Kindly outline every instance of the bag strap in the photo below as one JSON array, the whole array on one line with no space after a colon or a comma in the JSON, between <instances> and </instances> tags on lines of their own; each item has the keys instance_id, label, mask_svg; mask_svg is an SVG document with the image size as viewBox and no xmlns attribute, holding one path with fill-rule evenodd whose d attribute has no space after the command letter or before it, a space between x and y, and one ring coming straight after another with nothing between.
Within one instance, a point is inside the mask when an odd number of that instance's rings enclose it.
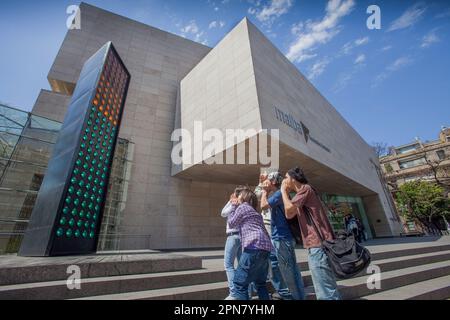
<instances>
[{"instance_id":1,"label":"bag strap","mask_svg":"<svg viewBox=\"0 0 450 320\"><path fill-rule=\"evenodd\" d=\"M307 206L303 206L303 211L306 212L306 215L310 221L314 228L318 236L322 243L323 241L324 243L324 238L319 230L319 229L316 225L316 224L313 219L308 207Z\"/></svg>"}]
</instances>

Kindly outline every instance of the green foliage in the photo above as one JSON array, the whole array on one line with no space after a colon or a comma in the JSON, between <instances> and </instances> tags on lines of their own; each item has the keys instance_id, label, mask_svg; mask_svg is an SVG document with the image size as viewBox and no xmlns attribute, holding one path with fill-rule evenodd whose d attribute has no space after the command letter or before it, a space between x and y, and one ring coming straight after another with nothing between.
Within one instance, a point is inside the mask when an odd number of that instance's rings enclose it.
<instances>
[{"instance_id":1,"label":"green foliage","mask_svg":"<svg viewBox=\"0 0 450 320\"><path fill-rule=\"evenodd\" d=\"M414 181L403 184L396 195L396 199L401 213L405 218L412 219L427 219L431 220L432 217L438 215L448 218L450 218L450 201L445 195L444 189L436 184L423 181Z\"/></svg>"}]
</instances>

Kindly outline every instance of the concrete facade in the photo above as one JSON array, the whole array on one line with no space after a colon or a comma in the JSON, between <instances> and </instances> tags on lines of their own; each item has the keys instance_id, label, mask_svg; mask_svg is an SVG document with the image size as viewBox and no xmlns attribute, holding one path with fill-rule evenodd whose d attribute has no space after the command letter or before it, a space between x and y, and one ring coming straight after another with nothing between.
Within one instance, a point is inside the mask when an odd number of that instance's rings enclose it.
<instances>
[{"instance_id":1,"label":"concrete facade","mask_svg":"<svg viewBox=\"0 0 450 320\"><path fill-rule=\"evenodd\" d=\"M203 119L203 129L217 128L225 132L226 129L255 129L258 133L263 129L278 129L280 144L280 169L284 171L297 165L302 167L313 184L322 192L362 197L368 217L376 235L387 236L398 233L399 228L398 221L390 203L389 195L380 180L378 159L374 151L297 69L252 23L244 18L181 82L180 91L180 127L193 132L194 121ZM237 183L244 183L252 180L256 173L250 166L220 165L208 165L197 162L192 165L185 165L173 171L176 176L186 178L204 180L206 175L212 181L233 181ZM233 147L224 143L224 150Z\"/></svg>"},{"instance_id":2,"label":"concrete facade","mask_svg":"<svg viewBox=\"0 0 450 320\"><path fill-rule=\"evenodd\" d=\"M33 110L40 115L58 120L63 118L71 94L85 60L108 41L112 41L131 74L131 82L119 136L134 143L135 148L126 205L120 232L126 234L151 235L150 243L122 240L122 249L155 249L216 247L225 245L225 222L219 212L236 184L245 180L247 184L257 183L258 166L209 167L197 166L172 168L171 153L172 148L171 133L177 128L192 129L193 121L202 120L206 128L253 128L259 130L266 128L280 128L280 168L284 170L290 166L301 165L311 180L321 191L362 197L377 237L397 234L397 227L375 167L378 163L375 155L367 144L282 54L245 18L213 49L180 37L83 3L81 7L81 30L72 30L68 32L48 76L53 92L42 91ZM304 122L311 132L309 142L305 143L304 137L277 118L274 107Z\"/></svg>"}]
</instances>

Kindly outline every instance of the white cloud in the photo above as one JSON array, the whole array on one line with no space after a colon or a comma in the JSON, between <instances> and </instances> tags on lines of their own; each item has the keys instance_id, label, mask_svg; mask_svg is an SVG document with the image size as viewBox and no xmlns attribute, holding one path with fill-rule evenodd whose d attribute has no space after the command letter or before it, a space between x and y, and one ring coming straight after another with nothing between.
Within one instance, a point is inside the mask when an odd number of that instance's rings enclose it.
<instances>
[{"instance_id":1,"label":"white cloud","mask_svg":"<svg viewBox=\"0 0 450 320\"><path fill-rule=\"evenodd\" d=\"M403 56L395 60L394 62L387 66L383 72L377 75L372 86L372 87L376 87L379 85L388 78L395 72L413 63L414 61L413 59L407 56Z\"/></svg>"},{"instance_id":2,"label":"white cloud","mask_svg":"<svg viewBox=\"0 0 450 320\"><path fill-rule=\"evenodd\" d=\"M330 61L327 57L316 62L310 69L308 74L308 78L309 80L313 80L322 74L326 69L326 68L330 62Z\"/></svg>"},{"instance_id":3,"label":"white cloud","mask_svg":"<svg viewBox=\"0 0 450 320\"><path fill-rule=\"evenodd\" d=\"M439 19L444 18L450 17L450 8L447 8L449 9L443 11L435 16L435 18Z\"/></svg>"},{"instance_id":4,"label":"white cloud","mask_svg":"<svg viewBox=\"0 0 450 320\"><path fill-rule=\"evenodd\" d=\"M313 22L311 21L306 21L305 30L297 34L295 39L291 44L286 55L288 59L294 62L300 62L305 60L311 56L318 45L327 43L337 35L341 29L339 25L340 20L351 12L355 5L354 0L329 0L325 11L325 15L322 20Z\"/></svg>"},{"instance_id":5,"label":"white cloud","mask_svg":"<svg viewBox=\"0 0 450 320\"><path fill-rule=\"evenodd\" d=\"M363 54L359 54L361 55L358 55L354 62L354 64L361 64L365 62L366 58L367 57Z\"/></svg>"},{"instance_id":6,"label":"white cloud","mask_svg":"<svg viewBox=\"0 0 450 320\"><path fill-rule=\"evenodd\" d=\"M407 28L412 26L420 20L427 9L427 8L424 3L420 2L415 4L407 9L401 16L392 22L388 30L389 31L393 31Z\"/></svg>"},{"instance_id":7,"label":"white cloud","mask_svg":"<svg viewBox=\"0 0 450 320\"><path fill-rule=\"evenodd\" d=\"M259 9L261 2L259 1L254 1L253 4L255 6L248 9L248 13L256 16L256 17L260 22L269 24L273 23L274 20L282 15L287 13L293 4L293 0L270 0L268 4Z\"/></svg>"},{"instance_id":8,"label":"white cloud","mask_svg":"<svg viewBox=\"0 0 450 320\"><path fill-rule=\"evenodd\" d=\"M212 21L209 25L208 29L217 28L223 28L225 26L225 22L223 21Z\"/></svg>"},{"instance_id":9,"label":"white cloud","mask_svg":"<svg viewBox=\"0 0 450 320\"><path fill-rule=\"evenodd\" d=\"M437 36L436 31L438 29L434 29L432 30L422 38L421 48L426 48L431 46L432 44L440 42L440 38Z\"/></svg>"},{"instance_id":10,"label":"white cloud","mask_svg":"<svg viewBox=\"0 0 450 320\"><path fill-rule=\"evenodd\" d=\"M369 42L369 37L364 37L355 40L351 42L346 43L341 50L341 53L347 55L351 53L354 48L365 45Z\"/></svg>"},{"instance_id":11,"label":"white cloud","mask_svg":"<svg viewBox=\"0 0 450 320\"><path fill-rule=\"evenodd\" d=\"M386 45L388 46L383 46L385 47L381 48L381 52L382 50L383 52L391 50L393 47L392 45Z\"/></svg>"},{"instance_id":12,"label":"white cloud","mask_svg":"<svg viewBox=\"0 0 450 320\"><path fill-rule=\"evenodd\" d=\"M185 34L186 34L190 33L195 34L199 32L199 29L197 25L195 20L191 20L188 24L181 29L181 32Z\"/></svg>"}]
</instances>

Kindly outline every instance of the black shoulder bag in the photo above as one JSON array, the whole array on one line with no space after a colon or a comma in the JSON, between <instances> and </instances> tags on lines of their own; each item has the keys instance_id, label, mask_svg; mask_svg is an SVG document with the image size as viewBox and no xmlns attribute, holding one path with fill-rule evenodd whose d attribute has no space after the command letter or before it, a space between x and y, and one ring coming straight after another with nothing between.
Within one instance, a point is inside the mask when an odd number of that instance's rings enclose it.
<instances>
[{"instance_id":1,"label":"black shoulder bag","mask_svg":"<svg viewBox=\"0 0 450 320\"><path fill-rule=\"evenodd\" d=\"M370 252L356 241L352 235L348 235L345 233L339 233L335 240L325 240L313 219L308 207L304 206L303 209L314 228L321 241L322 247L328 258L330 266L334 273L337 279L348 279L354 277L363 270L370 264L371 260Z\"/></svg>"}]
</instances>

